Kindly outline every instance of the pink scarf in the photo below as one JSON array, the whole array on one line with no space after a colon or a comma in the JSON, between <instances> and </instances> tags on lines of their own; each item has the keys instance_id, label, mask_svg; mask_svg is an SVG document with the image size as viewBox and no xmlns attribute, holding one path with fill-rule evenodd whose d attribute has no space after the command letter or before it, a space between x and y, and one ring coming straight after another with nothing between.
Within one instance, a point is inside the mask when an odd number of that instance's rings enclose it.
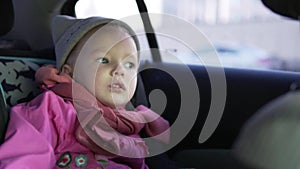
<instances>
[{"instance_id":1,"label":"pink scarf","mask_svg":"<svg viewBox=\"0 0 300 169\"><path fill-rule=\"evenodd\" d=\"M138 111L127 111L124 109L113 109L104 105L100 101L96 100L94 96L82 86L74 81L69 75L61 73L59 74L58 70L53 67L55 66L46 66L41 68L35 73L36 80L42 88L51 90L63 98L72 102L78 114L78 118L81 122L81 126L86 129L89 128L89 129L93 128L94 129L98 127L103 127L103 119L101 122L101 115L110 126L110 127L119 132L125 135L136 135L144 128L147 135L150 136L156 136L161 133L166 132L159 137L155 138L165 143L169 142L169 123L161 117L149 109L143 106L139 106L135 109ZM76 133L79 141L84 142L83 144L97 149L98 146L94 143L93 143L89 137L94 137L92 136L87 136L80 126ZM147 116L152 116L154 120L147 123L143 123L141 119L144 119L140 111L147 112ZM99 151L103 152L101 147Z\"/></svg>"}]
</instances>

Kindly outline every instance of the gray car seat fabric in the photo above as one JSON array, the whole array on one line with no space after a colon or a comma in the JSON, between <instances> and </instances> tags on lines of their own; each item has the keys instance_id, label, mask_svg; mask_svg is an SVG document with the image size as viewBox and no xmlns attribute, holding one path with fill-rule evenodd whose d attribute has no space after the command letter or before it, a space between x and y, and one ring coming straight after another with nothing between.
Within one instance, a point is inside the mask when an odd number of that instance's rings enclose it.
<instances>
[{"instance_id":1,"label":"gray car seat fabric","mask_svg":"<svg viewBox=\"0 0 300 169\"><path fill-rule=\"evenodd\" d=\"M29 58L16 57L4 56L0 56L0 82L4 91L5 99L9 107L22 102L28 101L41 92L40 91L34 80L35 72L40 66L47 64L54 64L54 61L50 60L43 59Z\"/></svg>"}]
</instances>

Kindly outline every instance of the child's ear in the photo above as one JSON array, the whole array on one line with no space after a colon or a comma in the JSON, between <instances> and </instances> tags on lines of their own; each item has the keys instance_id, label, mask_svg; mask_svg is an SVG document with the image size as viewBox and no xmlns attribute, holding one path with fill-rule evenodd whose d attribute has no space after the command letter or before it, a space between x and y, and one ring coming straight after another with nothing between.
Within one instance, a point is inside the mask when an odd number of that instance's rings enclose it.
<instances>
[{"instance_id":1,"label":"child's ear","mask_svg":"<svg viewBox=\"0 0 300 169\"><path fill-rule=\"evenodd\" d=\"M73 73L72 67L68 64L64 64L62 67L62 73L65 73L71 76L72 76L72 71Z\"/></svg>"}]
</instances>

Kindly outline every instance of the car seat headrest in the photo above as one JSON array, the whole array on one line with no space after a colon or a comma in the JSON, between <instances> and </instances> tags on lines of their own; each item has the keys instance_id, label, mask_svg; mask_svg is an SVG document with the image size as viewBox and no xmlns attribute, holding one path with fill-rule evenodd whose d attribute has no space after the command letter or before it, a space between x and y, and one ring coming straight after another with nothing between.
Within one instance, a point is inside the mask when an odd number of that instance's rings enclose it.
<instances>
[{"instance_id":1,"label":"car seat headrest","mask_svg":"<svg viewBox=\"0 0 300 169\"><path fill-rule=\"evenodd\" d=\"M300 1L298 0L262 0L263 4L267 7L274 12L283 16L289 17L289 18L298 20L300 16Z\"/></svg>"},{"instance_id":2,"label":"car seat headrest","mask_svg":"<svg viewBox=\"0 0 300 169\"><path fill-rule=\"evenodd\" d=\"M4 35L11 30L12 27L14 22L14 14L13 5L11 0L1 0L0 3L0 20L2 24L1 23L0 30L0 36Z\"/></svg>"}]
</instances>

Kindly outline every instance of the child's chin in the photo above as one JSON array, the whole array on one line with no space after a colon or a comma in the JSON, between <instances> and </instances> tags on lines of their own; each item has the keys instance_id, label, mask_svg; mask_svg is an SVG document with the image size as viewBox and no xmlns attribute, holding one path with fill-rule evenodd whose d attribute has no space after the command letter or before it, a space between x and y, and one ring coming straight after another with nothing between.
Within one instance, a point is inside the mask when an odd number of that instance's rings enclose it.
<instances>
[{"instance_id":1,"label":"child's chin","mask_svg":"<svg viewBox=\"0 0 300 169\"><path fill-rule=\"evenodd\" d=\"M107 106L113 108L124 108L127 103L128 102L124 103L126 102L119 100L114 100L114 101L106 103L107 104L103 103Z\"/></svg>"},{"instance_id":2,"label":"child's chin","mask_svg":"<svg viewBox=\"0 0 300 169\"><path fill-rule=\"evenodd\" d=\"M123 97L118 98L120 97L113 97L112 99L111 97L110 104L111 105L113 105L115 107L124 107L124 105L126 105L129 101L129 100Z\"/></svg>"}]
</instances>

